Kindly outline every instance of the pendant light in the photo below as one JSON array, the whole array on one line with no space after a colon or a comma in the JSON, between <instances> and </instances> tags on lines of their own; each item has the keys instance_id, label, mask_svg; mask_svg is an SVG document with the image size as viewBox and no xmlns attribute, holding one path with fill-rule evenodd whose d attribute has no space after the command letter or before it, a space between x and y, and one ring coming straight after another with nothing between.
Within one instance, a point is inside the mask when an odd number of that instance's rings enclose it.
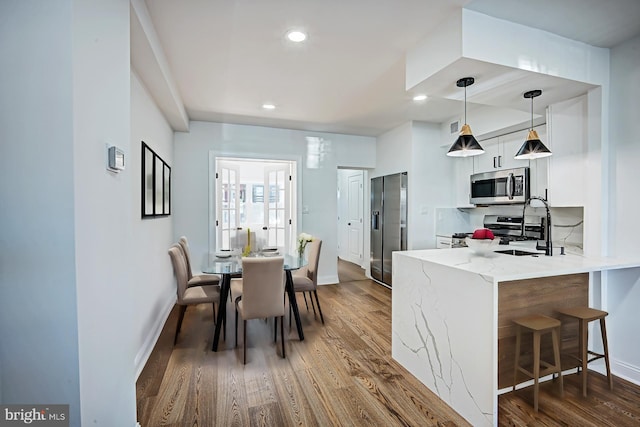
<instances>
[{"instance_id":1,"label":"pendant light","mask_svg":"<svg viewBox=\"0 0 640 427\"><path fill-rule=\"evenodd\" d=\"M465 87L464 108L464 116L465 122L461 130L458 138L450 148L446 156L459 157L477 156L484 153L484 149L480 145L473 135L470 127L466 122L466 87L471 85L475 82L473 77L465 77L457 81L457 87Z\"/></svg>"},{"instance_id":2,"label":"pendant light","mask_svg":"<svg viewBox=\"0 0 640 427\"><path fill-rule=\"evenodd\" d=\"M520 149L514 157L514 159L521 160L534 159L551 156L552 154L550 150L541 142L537 133L533 128L533 98L541 95L542 91L540 90L534 90L524 93L524 98L531 98L531 128L529 131L527 139L523 144Z\"/></svg>"}]
</instances>

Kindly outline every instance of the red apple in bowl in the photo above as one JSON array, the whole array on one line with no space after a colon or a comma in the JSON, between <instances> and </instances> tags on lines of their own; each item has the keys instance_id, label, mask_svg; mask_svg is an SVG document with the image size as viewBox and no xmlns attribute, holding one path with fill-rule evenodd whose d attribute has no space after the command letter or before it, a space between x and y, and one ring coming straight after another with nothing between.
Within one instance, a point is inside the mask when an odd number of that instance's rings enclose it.
<instances>
[{"instance_id":1,"label":"red apple in bowl","mask_svg":"<svg viewBox=\"0 0 640 427\"><path fill-rule=\"evenodd\" d=\"M482 229L478 229L473 232L472 239L480 239L484 240L486 239L493 240L495 236L491 230L484 228Z\"/></svg>"}]
</instances>

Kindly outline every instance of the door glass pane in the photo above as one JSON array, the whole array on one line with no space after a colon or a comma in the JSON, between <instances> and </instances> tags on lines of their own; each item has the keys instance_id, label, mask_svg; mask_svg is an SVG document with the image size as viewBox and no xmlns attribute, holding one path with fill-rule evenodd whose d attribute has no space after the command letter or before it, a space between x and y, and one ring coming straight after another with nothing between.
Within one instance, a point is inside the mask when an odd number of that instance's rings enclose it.
<instances>
[{"instance_id":1,"label":"door glass pane","mask_svg":"<svg viewBox=\"0 0 640 427\"><path fill-rule=\"evenodd\" d=\"M230 208L236 208L236 189L235 187L237 183L236 178L237 178L236 173L237 172L233 170L229 170L229 204Z\"/></svg>"}]
</instances>

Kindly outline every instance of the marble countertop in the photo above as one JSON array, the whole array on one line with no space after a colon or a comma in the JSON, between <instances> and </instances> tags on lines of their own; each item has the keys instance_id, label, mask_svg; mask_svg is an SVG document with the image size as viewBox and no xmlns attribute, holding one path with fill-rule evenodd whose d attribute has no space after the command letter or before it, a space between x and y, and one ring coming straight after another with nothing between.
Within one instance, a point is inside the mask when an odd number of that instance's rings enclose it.
<instances>
[{"instance_id":1,"label":"marble countertop","mask_svg":"<svg viewBox=\"0 0 640 427\"><path fill-rule=\"evenodd\" d=\"M515 256L506 254L492 253L487 256L477 255L468 248L456 248L452 249L436 249L393 252L399 256L406 256L467 271L471 273L479 274L495 282L524 279L616 269L640 267L640 258L630 259L606 257L589 257L582 255L569 253L565 255L546 256L542 254L535 256ZM521 248L508 246L500 246L500 249Z\"/></svg>"}]
</instances>

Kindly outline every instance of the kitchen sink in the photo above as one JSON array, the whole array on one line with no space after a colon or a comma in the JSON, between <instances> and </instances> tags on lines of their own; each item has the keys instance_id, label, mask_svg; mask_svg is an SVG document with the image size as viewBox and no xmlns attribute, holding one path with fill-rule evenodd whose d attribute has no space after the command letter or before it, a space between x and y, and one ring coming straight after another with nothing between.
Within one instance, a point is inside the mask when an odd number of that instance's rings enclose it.
<instances>
[{"instance_id":1,"label":"kitchen sink","mask_svg":"<svg viewBox=\"0 0 640 427\"><path fill-rule=\"evenodd\" d=\"M494 252L499 253L517 256L538 256L538 254L536 253L529 252L516 249L509 249L505 250L499 250Z\"/></svg>"}]
</instances>

